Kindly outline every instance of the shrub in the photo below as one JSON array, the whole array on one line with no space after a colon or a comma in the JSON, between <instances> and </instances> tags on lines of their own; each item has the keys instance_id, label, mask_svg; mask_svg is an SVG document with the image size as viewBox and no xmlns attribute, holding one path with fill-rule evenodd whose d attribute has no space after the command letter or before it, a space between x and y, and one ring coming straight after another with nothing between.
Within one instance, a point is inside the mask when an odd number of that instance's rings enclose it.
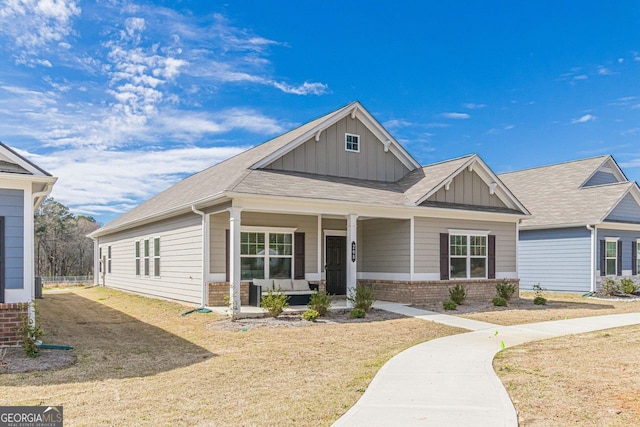
<instances>
[{"instance_id":1,"label":"shrub","mask_svg":"<svg viewBox=\"0 0 640 427\"><path fill-rule=\"evenodd\" d=\"M354 291L350 291L350 295L346 299L353 304L353 308L361 309L368 312L375 301L374 287L370 285L364 285L362 286L357 286Z\"/></svg>"},{"instance_id":2,"label":"shrub","mask_svg":"<svg viewBox=\"0 0 640 427\"><path fill-rule=\"evenodd\" d=\"M496 291L498 296L506 300L510 300L515 292L516 288L515 284L511 283L507 281L501 281L496 284Z\"/></svg>"},{"instance_id":3,"label":"shrub","mask_svg":"<svg viewBox=\"0 0 640 427\"><path fill-rule=\"evenodd\" d=\"M350 313L350 318L354 319L357 318L364 318L366 314L366 310L365 310L361 308L353 308Z\"/></svg>"},{"instance_id":4,"label":"shrub","mask_svg":"<svg viewBox=\"0 0 640 427\"><path fill-rule=\"evenodd\" d=\"M282 293L280 289L276 291L269 289L267 295L262 297L261 302L261 307L267 310L270 316L277 317L282 313L285 308L289 306L288 301L289 297L283 293Z\"/></svg>"},{"instance_id":5,"label":"shrub","mask_svg":"<svg viewBox=\"0 0 640 427\"><path fill-rule=\"evenodd\" d=\"M453 287L448 289L450 297L450 300L456 304L459 305L463 302L466 297L466 290L464 286L460 284L457 284Z\"/></svg>"},{"instance_id":6,"label":"shrub","mask_svg":"<svg viewBox=\"0 0 640 427\"><path fill-rule=\"evenodd\" d=\"M324 291L319 291L311 295L308 305L309 309L315 310L320 316L324 316L327 312L332 302L332 296Z\"/></svg>"},{"instance_id":7,"label":"shrub","mask_svg":"<svg viewBox=\"0 0 640 427\"><path fill-rule=\"evenodd\" d=\"M534 304L537 305L546 305L547 299L541 296L536 296L533 301Z\"/></svg>"},{"instance_id":8,"label":"shrub","mask_svg":"<svg viewBox=\"0 0 640 427\"><path fill-rule=\"evenodd\" d=\"M610 278L606 278L603 283L602 286L602 293L607 296L613 296L619 293L620 291L620 286L614 279Z\"/></svg>"},{"instance_id":9,"label":"shrub","mask_svg":"<svg viewBox=\"0 0 640 427\"><path fill-rule=\"evenodd\" d=\"M452 300L445 300L447 301L443 301L443 308L446 310L456 310L457 304Z\"/></svg>"},{"instance_id":10,"label":"shrub","mask_svg":"<svg viewBox=\"0 0 640 427\"><path fill-rule=\"evenodd\" d=\"M35 303L33 303L34 318L29 317L28 313L23 314L21 318L21 324L18 329L21 336L21 345L25 352L28 356L34 358L39 355L39 348L37 345L43 334L43 332L40 327Z\"/></svg>"},{"instance_id":11,"label":"shrub","mask_svg":"<svg viewBox=\"0 0 640 427\"><path fill-rule=\"evenodd\" d=\"M319 312L313 309L307 309L302 315L303 318L308 321L315 322L320 315Z\"/></svg>"},{"instance_id":12,"label":"shrub","mask_svg":"<svg viewBox=\"0 0 640 427\"><path fill-rule=\"evenodd\" d=\"M507 306L507 299L499 296L492 299L492 302L494 306Z\"/></svg>"},{"instance_id":13,"label":"shrub","mask_svg":"<svg viewBox=\"0 0 640 427\"><path fill-rule=\"evenodd\" d=\"M622 278L620 281L621 288L623 292L627 294L631 294L635 293L638 289L638 285L637 285L629 278Z\"/></svg>"}]
</instances>

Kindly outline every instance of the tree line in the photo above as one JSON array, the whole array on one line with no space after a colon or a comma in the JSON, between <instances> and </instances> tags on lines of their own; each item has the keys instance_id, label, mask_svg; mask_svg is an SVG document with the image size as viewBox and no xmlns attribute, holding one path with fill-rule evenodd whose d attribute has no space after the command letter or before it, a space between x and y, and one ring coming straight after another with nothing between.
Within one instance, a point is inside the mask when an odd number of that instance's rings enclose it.
<instances>
[{"instance_id":1,"label":"tree line","mask_svg":"<svg viewBox=\"0 0 640 427\"><path fill-rule=\"evenodd\" d=\"M93 274L93 240L85 236L100 227L100 226L92 216L76 215L72 214L68 207L52 198L46 198L36 212L34 217L35 257L35 276L81 276Z\"/></svg>"}]
</instances>

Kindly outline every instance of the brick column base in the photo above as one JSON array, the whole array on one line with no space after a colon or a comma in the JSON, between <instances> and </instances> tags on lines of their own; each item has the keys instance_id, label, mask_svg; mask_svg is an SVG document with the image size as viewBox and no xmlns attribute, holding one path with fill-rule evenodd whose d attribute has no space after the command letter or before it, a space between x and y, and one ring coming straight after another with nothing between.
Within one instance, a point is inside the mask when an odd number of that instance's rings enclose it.
<instances>
[{"instance_id":1,"label":"brick column base","mask_svg":"<svg viewBox=\"0 0 640 427\"><path fill-rule=\"evenodd\" d=\"M229 289L230 285L229 282L208 282L208 301L207 305L212 307L221 306L225 306L225 297L229 297ZM240 282L240 289L241 305L249 305L249 282Z\"/></svg>"},{"instance_id":2,"label":"brick column base","mask_svg":"<svg viewBox=\"0 0 640 427\"><path fill-rule=\"evenodd\" d=\"M20 344L21 340L19 329L23 321L24 316L28 315L28 303L0 303L0 347L8 347L17 346Z\"/></svg>"}]
</instances>

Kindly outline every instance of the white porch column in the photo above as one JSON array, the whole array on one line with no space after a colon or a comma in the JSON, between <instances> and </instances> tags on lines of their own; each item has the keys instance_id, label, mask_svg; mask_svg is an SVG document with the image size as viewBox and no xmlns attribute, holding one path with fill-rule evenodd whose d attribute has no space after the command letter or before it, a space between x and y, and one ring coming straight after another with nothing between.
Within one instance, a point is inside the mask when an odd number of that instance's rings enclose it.
<instances>
[{"instance_id":1,"label":"white porch column","mask_svg":"<svg viewBox=\"0 0 640 427\"><path fill-rule=\"evenodd\" d=\"M241 312L240 284L241 278L240 251L241 231L241 208L236 207L232 207L227 210L230 212L230 240L229 245L230 257L229 266L230 270L229 274L230 284L229 294L230 310L233 319Z\"/></svg>"},{"instance_id":2,"label":"white porch column","mask_svg":"<svg viewBox=\"0 0 640 427\"><path fill-rule=\"evenodd\" d=\"M357 283L357 251L359 250L357 240L357 221L358 215L354 214L349 214L347 218L347 275L347 296L354 295ZM347 299L347 305L350 309L353 306Z\"/></svg>"}]
</instances>

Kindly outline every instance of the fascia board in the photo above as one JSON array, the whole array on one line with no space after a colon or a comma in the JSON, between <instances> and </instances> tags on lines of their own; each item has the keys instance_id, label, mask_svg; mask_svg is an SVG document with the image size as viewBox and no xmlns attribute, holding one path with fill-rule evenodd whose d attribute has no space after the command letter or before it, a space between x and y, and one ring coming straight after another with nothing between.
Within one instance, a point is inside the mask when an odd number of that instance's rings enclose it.
<instances>
[{"instance_id":1,"label":"fascia board","mask_svg":"<svg viewBox=\"0 0 640 427\"><path fill-rule=\"evenodd\" d=\"M477 156L474 154L462 165L457 169L442 180L428 192L416 202L416 205L419 205L425 201L443 187L450 180L454 178L461 172L474 162Z\"/></svg>"}]
</instances>

